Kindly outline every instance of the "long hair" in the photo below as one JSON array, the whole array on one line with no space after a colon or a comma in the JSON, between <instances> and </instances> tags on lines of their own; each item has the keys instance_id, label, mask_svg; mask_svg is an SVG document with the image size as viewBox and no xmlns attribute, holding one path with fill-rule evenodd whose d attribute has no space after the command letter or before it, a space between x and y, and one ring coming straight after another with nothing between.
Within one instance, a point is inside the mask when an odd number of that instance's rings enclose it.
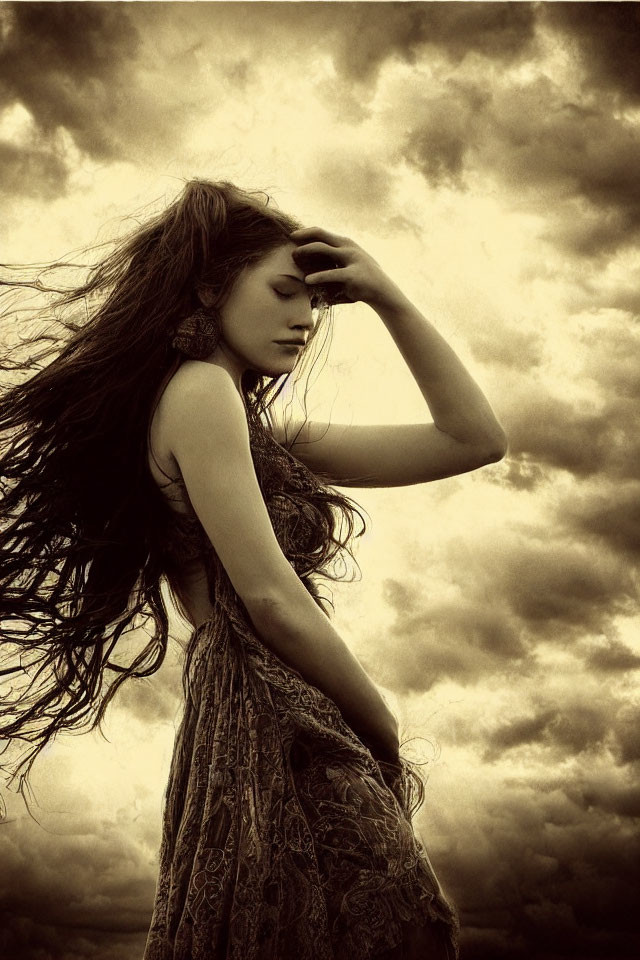
<instances>
[{"instance_id":1,"label":"long hair","mask_svg":"<svg viewBox=\"0 0 640 960\"><path fill-rule=\"evenodd\" d=\"M28 746L15 764L0 763L10 783L17 777L23 798L32 764L45 745L62 729L100 727L108 703L127 678L150 676L163 664L169 642L169 618L161 590L164 568L154 537L156 487L148 467L146 438L153 400L162 382L180 360L170 342L177 323L200 305L200 294L206 290L213 305L221 305L242 270L285 242L301 224L271 206L267 196L243 191L228 182L189 181L175 201L120 240L106 256L84 270L82 282L63 289L41 278L61 269L79 265L56 261L32 280L4 278L0 283L10 304L0 315L14 330L46 314L54 323L34 336L0 348L0 369L10 375L0 394L0 677L3 687L0 744ZM242 390L253 410L265 414L289 377L269 378L251 370L244 375ZM333 540L347 547L354 530L352 500L330 490L330 501L348 521L347 536ZM136 629L148 636L148 642L124 664L121 638ZM18 306L23 295L45 295L47 305L36 313ZM321 293L314 335L330 314L330 303ZM27 345L27 358L14 359Z\"/></svg>"}]
</instances>

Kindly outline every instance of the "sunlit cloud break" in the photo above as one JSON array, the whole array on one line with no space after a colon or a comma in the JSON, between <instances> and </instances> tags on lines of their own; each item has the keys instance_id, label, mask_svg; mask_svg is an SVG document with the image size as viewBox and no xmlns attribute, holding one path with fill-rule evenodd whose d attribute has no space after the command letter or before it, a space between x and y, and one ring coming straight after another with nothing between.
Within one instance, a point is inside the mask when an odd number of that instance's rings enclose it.
<instances>
[{"instance_id":1,"label":"sunlit cloud break","mask_svg":"<svg viewBox=\"0 0 640 960\"><path fill-rule=\"evenodd\" d=\"M464 960L632 959L640 954L637 924L640 794L640 726L638 629L640 316L640 6L636 3L26 3L5 3L0 10L0 150L3 262L47 261L124 230L123 217L173 198L186 177L229 179L248 189L265 189L285 211L353 238L373 255L451 342L486 391L509 437L509 457L472 474L405 489L349 490L371 515L371 528L357 549L363 580L335 587L335 624L400 711L404 731L427 762L427 797L417 819L438 875L460 911ZM65 737L47 749L33 776L39 826L10 795L10 821L0 829L0 955L16 960L137 960L142 954L155 888L162 799L181 700L178 642L158 675L126 686L106 717L106 736ZM425 420L429 411L376 314L362 305L339 306L330 354L314 388L315 415L340 421L395 422Z\"/></svg>"}]
</instances>

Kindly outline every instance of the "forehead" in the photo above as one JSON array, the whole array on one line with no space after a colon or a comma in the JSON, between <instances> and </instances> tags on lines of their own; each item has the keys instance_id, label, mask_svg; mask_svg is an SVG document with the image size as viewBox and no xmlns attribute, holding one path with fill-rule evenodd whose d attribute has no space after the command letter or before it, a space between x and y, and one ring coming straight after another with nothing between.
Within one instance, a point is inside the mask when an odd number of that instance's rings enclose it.
<instances>
[{"instance_id":1,"label":"forehead","mask_svg":"<svg viewBox=\"0 0 640 960\"><path fill-rule=\"evenodd\" d=\"M297 265L291 255L296 248L296 244L292 242L284 245L280 246L266 255L260 262L258 266L267 272L283 273L293 275L304 281L304 273Z\"/></svg>"}]
</instances>

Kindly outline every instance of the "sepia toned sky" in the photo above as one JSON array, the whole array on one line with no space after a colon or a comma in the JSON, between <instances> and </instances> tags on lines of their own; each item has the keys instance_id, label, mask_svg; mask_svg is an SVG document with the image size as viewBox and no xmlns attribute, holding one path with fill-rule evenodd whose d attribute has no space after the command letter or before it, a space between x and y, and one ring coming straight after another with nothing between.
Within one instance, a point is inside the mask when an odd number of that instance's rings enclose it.
<instances>
[{"instance_id":1,"label":"sepia toned sky","mask_svg":"<svg viewBox=\"0 0 640 960\"><path fill-rule=\"evenodd\" d=\"M125 215L172 199L189 176L231 180L246 188L266 190L284 211L353 238L373 255L452 344L486 392L510 439L508 458L472 474L407 488L347 491L368 511L370 527L356 548L363 579L334 587L335 625L397 709L410 755L424 761L428 793L415 821L444 887L460 910L465 960L609 960L639 956L640 668L638 556L640 552L640 6L635 3L25 3L0 4L0 261L49 261L122 230ZM11 821L0 829L0 947L10 960L137 960L142 952L155 889L162 800L180 708L180 663L177 643L156 676L127 684L106 716L105 733L60 738L33 768L35 824L17 798L8 797ZM362 303L337 307L332 349L312 391L310 415L347 422L416 422L429 418L422 397L378 316Z\"/></svg>"}]
</instances>

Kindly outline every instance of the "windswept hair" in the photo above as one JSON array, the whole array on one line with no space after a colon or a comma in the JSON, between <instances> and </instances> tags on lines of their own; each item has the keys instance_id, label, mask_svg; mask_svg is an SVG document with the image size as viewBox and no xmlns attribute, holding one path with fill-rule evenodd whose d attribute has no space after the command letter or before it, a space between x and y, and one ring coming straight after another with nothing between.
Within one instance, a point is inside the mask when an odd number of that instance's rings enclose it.
<instances>
[{"instance_id":1,"label":"windswept hair","mask_svg":"<svg viewBox=\"0 0 640 960\"><path fill-rule=\"evenodd\" d=\"M158 490L147 465L147 434L154 400L163 381L181 362L170 342L177 323L200 305L203 292L214 306L221 305L242 270L285 242L301 224L269 205L266 195L242 191L231 183L191 180L169 206L111 245L110 252L92 265L55 261L26 279L17 266L4 268L0 294L7 306L0 313L0 367L7 381L0 386L0 749L25 745L18 761L0 765L25 798L30 768L40 751L60 730L99 727L107 706L122 683L130 677L148 677L161 666L167 651L170 621L160 587L166 573L155 535ZM269 407L289 380L289 375L273 378L252 371L245 373L243 390L249 409L270 419ZM330 490L331 504L348 520L346 536L335 538L348 552L355 512L362 516L350 499ZM124 664L120 639L136 629L149 641ZM45 329L10 346L11 335L46 318L51 321ZM63 287L46 278L75 269L82 269L82 282ZM329 298L321 292L314 337L330 314ZM35 310L27 304L34 297L44 298L45 306Z\"/></svg>"}]
</instances>

